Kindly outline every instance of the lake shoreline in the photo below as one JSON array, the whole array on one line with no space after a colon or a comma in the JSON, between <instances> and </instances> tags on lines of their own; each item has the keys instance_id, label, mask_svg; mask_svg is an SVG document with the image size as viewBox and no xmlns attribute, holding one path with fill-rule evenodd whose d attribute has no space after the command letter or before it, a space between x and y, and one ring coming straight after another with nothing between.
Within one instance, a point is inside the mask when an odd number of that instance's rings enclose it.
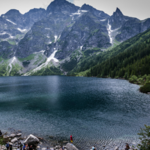
<instances>
[{"instance_id":1,"label":"lake shoreline","mask_svg":"<svg viewBox=\"0 0 150 150\"><path fill-rule=\"evenodd\" d=\"M0 146L1 150L5 150L6 146L5 148L6 143L10 142L9 143L9 145L12 145L13 149L14 150L16 150L19 146L19 148L23 147L23 141L26 141L31 137L35 138L36 140L28 140L28 141L29 142L24 142L30 146L31 144L35 150L63 150L60 148L64 147L64 150L86 150L87 148L84 149L79 147L77 148L74 143L70 143L69 141L59 141L59 139L55 139L56 140L52 142L45 141L47 140L42 137L39 137L31 134L27 136L21 131L20 130L16 131L15 130L12 132L9 131L4 133L2 134L4 135L0 136ZM131 150L138 150L138 146L139 140L133 140L129 138L127 141L122 140L124 139L117 140L113 140L113 139L108 143L110 144L103 144L101 143L100 149L115 150L120 150L125 149L126 142L127 143L128 143L130 147ZM91 147L93 146L97 147L97 145L91 145ZM50 136L51 139L53 139L53 138L54 137ZM83 144L85 143L81 143L81 145ZM36 142L37 141L39 142Z\"/></svg>"},{"instance_id":2,"label":"lake shoreline","mask_svg":"<svg viewBox=\"0 0 150 150\"><path fill-rule=\"evenodd\" d=\"M25 135L22 131L18 130L17 131L13 129L13 133L12 131L4 132L4 134L2 130L2 135L0 137L0 150L5 150L6 148L6 144L9 143L9 146L12 146L13 150L16 150L18 148L22 149L23 146L27 144L28 144L30 148L30 146L31 144L34 149L35 150L60 150L63 146L64 150L79 150L73 144L68 141L59 141L59 139L55 139L54 137L50 136L51 141L48 141L42 137L39 137L32 134L30 134L26 136Z\"/></svg>"},{"instance_id":3,"label":"lake shoreline","mask_svg":"<svg viewBox=\"0 0 150 150\"><path fill-rule=\"evenodd\" d=\"M150 83L143 84L133 83L135 82L130 82L130 80L123 78L113 78L109 77L105 77L103 78L105 79L112 79L125 80L132 84L135 84L140 86L139 91L139 92L150 95ZM104 77L89 77L87 78L102 78ZM88 76L75 76L78 77L86 77ZM73 75L72 77L74 77ZM146 86L147 85L149 86ZM143 89L145 90L142 90Z\"/></svg>"},{"instance_id":4,"label":"lake shoreline","mask_svg":"<svg viewBox=\"0 0 150 150\"><path fill-rule=\"evenodd\" d=\"M46 75L48 76L42 75L44 76L0 76L3 77L41 77L46 76L44 77L51 76L58 76L71 77L81 77L94 78L99 78L110 79L114 79L125 80L132 84L135 84L141 86L139 89L139 92L146 94L148 94L149 96L150 92L150 87L149 85L148 90L145 91L147 92L142 91L141 88L145 86L144 84L140 84L132 82L131 83L128 79L122 78L118 78L104 77L96 77L90 76L92 77L82 76L77 76L63 75Z\"/></svg>"}]
</instances>

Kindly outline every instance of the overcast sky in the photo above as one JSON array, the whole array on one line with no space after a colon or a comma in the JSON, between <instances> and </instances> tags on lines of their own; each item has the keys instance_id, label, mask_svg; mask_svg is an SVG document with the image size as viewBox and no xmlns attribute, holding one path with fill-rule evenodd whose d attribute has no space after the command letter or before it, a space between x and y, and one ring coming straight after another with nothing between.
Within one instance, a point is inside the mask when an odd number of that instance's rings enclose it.
<instances>
[{"instance_id":1,"label":"overcast sky","mask_svg":"<svg viewBox=\"0 0 150 150\"><path fill-rule=\"evenodd\" d=\"M116 7L120 8L120 9L123 13L125 15L133 17L136 17L142 20L148 18L150 18L150 0L67 0L78 6L82 6L85 3L91 5L97 9L99 10L103 10L106 13L110 15L114 14L113 13L116 9ZM45 8L46 10L47 6L54 0L0 0L0 14L3 14L7 12L8 10L13 9L17 9L23 14L33 8Z\"/></svg>"}]
</instances>

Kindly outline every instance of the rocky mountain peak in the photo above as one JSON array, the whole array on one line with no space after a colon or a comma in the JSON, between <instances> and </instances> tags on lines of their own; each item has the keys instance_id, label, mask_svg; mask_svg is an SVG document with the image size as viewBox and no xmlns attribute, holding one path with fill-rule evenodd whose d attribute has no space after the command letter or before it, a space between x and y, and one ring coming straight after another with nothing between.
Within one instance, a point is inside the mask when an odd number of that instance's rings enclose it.
<instances>
[{"instance_id":1,"label":"rocky mountain peak","mask_svg":"<svg viewBox=\"0 0 150 150\"><path fill-rule=\"evenodd\" d=\"M50 13L73 13L75 12L80 8L71 3L65 0L54 0L54 1L50 3L50 4L47 8L47 12Z\"/></svg>"},{"instance_id":2,"label":"rocky mountain peak","mask_svg":"<svg viewBox=\"0 0 150 150\"><path fill-rule=\"evenodd\" d=\"M81 10L84 9L88 9L86 10L93 8L92 6L85 4L83 4L81 8Z\"/></svg>"},{"instance_id":3,"label":"rocky mountain peak","mask_svg":"<svg viewBox=\"0 0 150 150\"><path fill-rule=\"evenodd\" d=\"M126 16L124 16L122 12L121 12L119 8L116 8L116 10L113 14L109 19L111 26L112 24L112 29L120 28L124 23L126 20Z\"/></svg>"},{"instance_id":4,"label":"rocky mountain peak","mask_svg":"<svg viewBox=\"0 0 150 150\"><path fill-rule=\"evenodd\" d=\"M109 17L110 16L102 11L96 9L89 5L85 4L81 6L83 7L79 8L82 10L91 12L92 14L100 19L104 19Z\"/></svg>"},{"instance_id":5,"label":"rocky mountain peak","mask_svg":"<svg viewBox=\"0 0 150 150\"><path fill-rule=\"evenodd\" d=\"M123 16L123 14L119 8L117 6L115 13L114 11L113 16Z\"/></svg>"},{"instance_id":6,"label":"rocky mountain peak","mask_svg":"<svg viewBox=\"0 0 150 150\"><path fill-rule=\"evenodd\" d=\"M44 13L45 9L41 8L37 9L39 8L35 8L30 10L28 10L30 11L26 13L33 13L41 11L43 11Z\"/></svg>"},{"instance_id":7,"label":"rocky mountain peak","mask_svg":"<svg viewBox=\"0 0 150 150\"><path fill-rule=\"evenodd\" d=\"M12 9L8 11L5 15L23 15L18 11L20 10Z\"/></svg>"}]
</instances>

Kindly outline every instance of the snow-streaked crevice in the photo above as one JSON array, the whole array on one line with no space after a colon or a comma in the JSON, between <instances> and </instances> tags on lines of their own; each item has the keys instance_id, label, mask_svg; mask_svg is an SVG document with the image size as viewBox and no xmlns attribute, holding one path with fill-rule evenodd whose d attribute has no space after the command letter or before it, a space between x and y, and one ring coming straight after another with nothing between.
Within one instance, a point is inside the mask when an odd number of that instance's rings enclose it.
<instances>
[{"instance_id":1,"label":"snow-streaked crevice","mask_svg":"<svg viewBox=\"0 0 150 150\"><path fill-rule=\"evenodd\" d=\"M54 41L56 44L57 40L59 40L61 36L62 35L57 36L57 35L54 36L55 41Z\"/></svg>"},{"instance_id":2,"label":"snow-streaked crevice","mask_svg":"<svg viewBox=\"0 0 150 150\"><path fill-rule=\"evenodd\" d=\"M110 43L113 44L113 40L112 35L111 25L109 23L109 19L108 21L108 25L107 23L108 29L107 27L108 33L108 35L110 39Z\"/></svg>"},{"instance_id":3,"label":"snow-streaked crevice","mask_svg":"<svg viewBox=\"0 0 150 150\"><path fill-rule=\"evenodd\" d=\"M16 57L14 56L11 60L9 64L7 69L9 69L8 71L9 75L12 69L12 64L16 61Z\"/></svg>"},{"instance_id":4,"label":"snow-streaked crevice","mask_svg":"<svg viewBox=\"0 0 150 150\"><path fill-rule=\"evenodd\" d=\"M61 38L61 35L59 35L58 40Z\"/></svg>"},{"instance_id":5,"label":"snow-streaked crevice","mask_svg":"<svg viewBox=\"0 0 150 150\"><path fill-rule=\"evenodd\" d=\"M108 35L110 39L110 42L112 45L115 38L115 36L116 36L118 32L117 31L121 28L117 28L113 30L111 30L111 26L109 22L109 19L108 22L107 26L108 34Z\"/></svg>"},{"instance_id":6,"label":"snow-streaked crevice","mask_svg":"<svg viewBox=\"0 0 150 150\"><path fill-rule=\"evenodd\" d=\"M17 24L8 19L6 19L7 21L15 25Z\"/></svg>"},{"instance_id":7,"label":"snow-streaked crevice","mask_svg":"<svg viewBox=\"0 0 150 150\"><path fill-rule=\"evenodd\" d=\"M58 36L56 35L54 36L55 40L54 42L56 43Z\"/></svg>"},{"instance_id":8,"label":"snow-streaked crevice","mask_svg":"<svg viewBox=\"0 0 150 150\"><path fill-rule=\"evenodd\" d=\"M103 22L107 20L105 19L101 19L103 20L99 20Z\"/></svg>"},{"instance_id":9,"label":"snow-streaked crevice","mask_svg":"<svg viewBox=\"0 0 150 150\"><path fill-rule=\"evenodd\" d=\"M41 53L42 53L43 56L45 51L46 50L42 50L38 52L34 52L34 54Z\"/></svg>"},{"instance_id":10,"label":"snow-streaked crevice","mask_svg":"<svg viewBox=\"0 0 150 150\"><path fill-rule=\"evenodd\" d=\"M32 72L36 72L36 71L40 70L48 65L52 60L57 63L58 61L59 63L59 60L55 58L55 55L57 51L56 49L47 59L46 62L41 65L33 70ZM43 51L43 55L45 51L43 49L41 52ZM27 75L26 73L25 75ZM30 75L30 74L29 73L29 75Z\"/></svg>"}]
</instances>

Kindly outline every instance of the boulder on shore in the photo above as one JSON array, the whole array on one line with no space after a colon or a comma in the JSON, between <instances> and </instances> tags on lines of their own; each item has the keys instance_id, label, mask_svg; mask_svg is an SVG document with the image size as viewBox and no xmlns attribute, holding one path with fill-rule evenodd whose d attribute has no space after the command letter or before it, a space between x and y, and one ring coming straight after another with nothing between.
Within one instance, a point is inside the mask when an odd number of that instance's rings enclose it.
<instances>
[{"instance_id":1,"label":"boulder on shore","mask_svg":"<svg viewBox=\"0 0 150 150\"><path fill-rule=\"evenodd\" d=\"M17 135L16 134L12 134L8 137L13 138Z\"/></svg>"},{"instance_id":2,"label":"boulder on shore","mask_svg":"<svg viewBox=\"0 0 150 150\"><path fill-rule=\"evenodd\" d=\"M34 145L39 143L40 142L38 138L31 134L27 137L27 139L22 143L30 144Z\"/></svg>"},{"instance_id":3,"label":"boulder on shore","mask_svg":"<svg viewBox=\"0 0 150 150\"><path fill-rule=\"evenodd\" d=\"M15 138L11 140L11 143L14 143L18 141L18 140L19 139Z\"/></svg>"},{"instance_id":4,"label":"boulder on shore","mask_svg":"<svg viewBox=\"0 0 150 150\"><path fill-rule=\"evenodd\" d=\"M23 134L21 133L19 133L15 136L19 137Z\"/></svg>"},{"instance_id":5,"label":"boulder on shore","mask_svg":"<svg viewBox=\"0 0 150 150\"><path fill-rule=\"evenodd\" d=\"M64 147L68 150L78 150L72 143L69 143Z\"/></svg>"}]
</instances>

